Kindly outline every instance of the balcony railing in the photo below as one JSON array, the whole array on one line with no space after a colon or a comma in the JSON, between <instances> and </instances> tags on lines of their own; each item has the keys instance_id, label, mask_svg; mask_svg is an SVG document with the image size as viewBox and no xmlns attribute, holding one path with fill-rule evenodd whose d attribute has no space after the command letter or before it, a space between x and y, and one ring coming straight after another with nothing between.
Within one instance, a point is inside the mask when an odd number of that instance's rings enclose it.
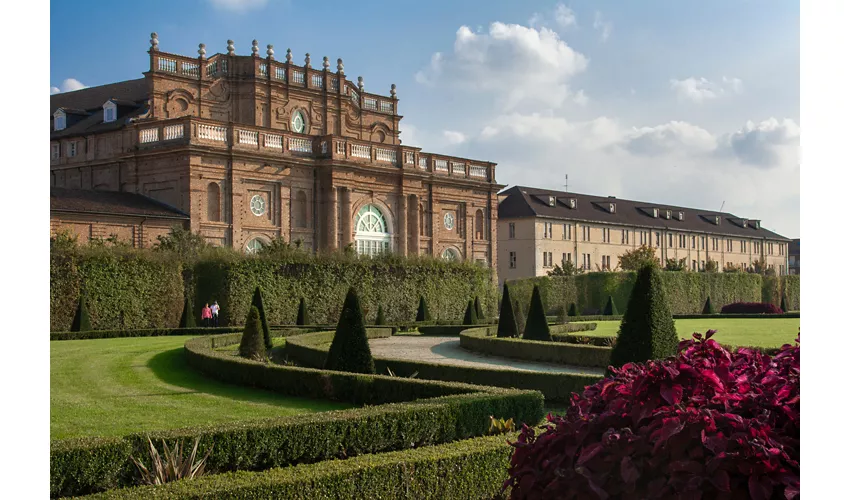
<instances>
[{"instance_id":1,"label":"balcony railing","mask_svg":"<svg viewBox=\"0 0 850 500\"><path fill-rule=\"evenodd\" d=\"M168 141L173 140L180 139L184 137L184 126L182 123L164 127L164 140Z\"/></svg>"}]
</instances>

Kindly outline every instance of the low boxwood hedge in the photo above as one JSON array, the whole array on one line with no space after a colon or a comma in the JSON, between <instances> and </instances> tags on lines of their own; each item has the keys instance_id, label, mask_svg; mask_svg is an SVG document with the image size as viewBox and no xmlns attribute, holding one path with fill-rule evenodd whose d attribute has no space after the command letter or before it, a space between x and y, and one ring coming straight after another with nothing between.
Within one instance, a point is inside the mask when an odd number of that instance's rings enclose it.
<instances>
[{"instance_id":1,"label":"low boxwood hedge","mask_svg":"<svg viewBox=\"0 0 850 500\"><path fill-rule=\"evenodd\" d=\"M419 333L426 336L458 336L463 331L470 328L470 326L458 325L439 325L435 326L423 326L418 328Z\"/></svg>"},{"instance_id":2,"label":"low boxwood hedge","mask_svg":"<svg viewBox=\"0 0 850 500\"><path fill-rule=\"evenodd\" d=\"M568 402L572 393L582 391L584 387L598 381L602 375L563 373L535 372L506 369L470 367L388 358L374 357L376 372L387 373L387 368L400 377L408 377L416 373L417 379L452 381L507 388L538 390L543 393L547 403ZM287 357L303 365L319 367L323 365L334 332L313 332L287 341L284 351ZM465 331L490 331L495 336L495 327L478 327ZM377 333L370 333L370 338L376 338Z\"/></svg>"},{"instance_id":3,"label":"low boxwood hedge","mask_svg":"<svg viewBox=\"0 0 850 500\"><path fill-rule=\"evenodd\" d=\"M573 344L607 347L610 348L617 340L617 336L608 336L604 337L575 335L571 334L565 334L557 340ZM740 349L751 349L756 350L771 356L778 354L781 349L780 347L746 346L734 346L727 344L719 344L730 352L735 352Z\"/></svg>"},{"instance_id":4,"label":"low boxwood hedge","mask_svg":"<svg viewBox=\"0 0 850 500\"><path fill-rule=\"evenodd\" d=\"M773 314L760 314L728 313L706 314L678 315L673 315L674 319L746 319L750 318L755 319L797 318L800 318L800 312L787 312L789 313Z\"/></svg>"},{"instance_id":5,"label":"low boxwood hedge","mask_svg":"<svg viewBox=\"0 0 850 500\"><path fill-rule=\"evenodd\" d=\"M189 481L178 481L158 486L144 486L110 491L89 497L93 499L123 499L127 500L155 498L170 499L246 499L269 498L306 499L338 498L355 499L421 499L434 498L463 500L498 497L503 483L508 477L507 473L513 448L506 443L507 439L515 440L516 434L475 438L436 446L355 457L347 460L337 460L257 472L234 472L205 476Z\"/></svg>"},{"instance_id":6,"label":"low boxwood hedge","mask_svg":"<svg viewBox=\"0 0 850 500\"><path fill-rule=\"evenodd\" d=\"M260 387L293 396L332 399L362 405L380 405L356 409L156 432L149 434L156 444L163 438L171 443L178 438L189 444L196 437L200 439L199 454L215 444L206 466L212 471L255 470L449 442L484 435L489 431L489 415L535 424L543 417L543 397L539 392L513 390L439 381L356 374L260 363L215 350L238 342L242 335L238 333L194 338L185 343L187 363L203 372L225 382ZM53 441L51 445L51 496L78 495L134 484L134 468L128 456L146 457L147 435L135 434L116 439L85 438ZM374 335L387 335L392 329L371 329Z\"/></svg>"},{"instance_id":7,"label":"low boxwood hedge","mask_svg":"<svg viewBox=\"0 0 850 500\"><path fill-rule=\"evenodd\" d=\"M610 349L587 345L578 345L570 343L526 340L518 338L501 338L493 336L485 329L473 329L464 331L460 335L460 345L469 350L480 353L529 361L545 362L584 367L607 368L610 363ZM559 325L551 328L555 330L570 325ZM555 331L558 336L566 335L565 331Z\"/></svg>"},{"instance_id":8,"label":"low boxwood hedge","mask_svg":"<svg viewBox=\"0 0 850 500\"><path fill-rule=\"evenodd\" d=\"M234 327L202 327L180 328L143 329L107 330L97 330L77 332L50 332L50 341L120 338L168 336L209 335L243 332L243 326ZM273 336L286 336L295 333L328 330L328 325L275 325L270 327ZM395 333L394 327L389 327Z\"/></svg>"}]
</instances>

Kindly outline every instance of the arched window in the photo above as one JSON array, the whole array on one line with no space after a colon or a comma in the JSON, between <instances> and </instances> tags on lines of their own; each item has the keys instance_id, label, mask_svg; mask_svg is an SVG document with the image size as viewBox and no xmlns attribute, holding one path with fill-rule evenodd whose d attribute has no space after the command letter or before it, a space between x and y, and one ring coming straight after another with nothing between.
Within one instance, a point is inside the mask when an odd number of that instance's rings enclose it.
<instances>
[{"instance_id":1,"label":"arched window","mask_svg":"<svg viewBox=\"0 0 850 500\"><path fill-rule=\"evenodd\" d=\"M262 239L258 238L254 238L249 240L246 246L245 250L247 254L254 254L261 250L265 243Z\"/></svg>"},{"instance_id":2,"label":"arched window","mask_svg":"<svg viewBox=\"0 0 850 500\"><path fill-rule=\"evenodd\" d=\"M442 259L449 261L461 261L460 254L454 247L450 247L445 249L442 255Z\"/></svg>"},{"instance_id":3,"label":"arched window","mask_svg":"<svg viewBox=\"0 0 850 500\"><path fill-rule=\"evenodd\" d=\"M482 210L478 209L476 213L475 218L475 238L479 240L484 239L484 219Z\"/></svg>"},{"instance_id":4,"label":"arched window","mask_svg":"<svg viewBox=\"0 0 850 500\"><path fill-rule=\"evenodd\" d=\"M380 209L376 205L367 204L362 207L355 216L355 247L358 254L363 255L375 256L381 253L389 252L391 237L386 219Z\"/></svg>"},{"instance_id":5,"label":"arched window","mask_svg":"<svg viewBox=\"0 0 850 500\"><path fill-rule=\"evenodd\" d=\"M214 182L209 182L207 189L207 204L208 220L217 222L221 220L220 190L219 185Z\"/></svg>"},{"instance_id":6,"label":"arched window","mask_svg":"<svg viewBox=\"0 0 850 500\"><path fill-rule=\"evenodd\" d=\"M301 228L307 228L307 199L304 191L298 191L295 197L294 210L295 226Z\"/></svg>"}]
</instances>

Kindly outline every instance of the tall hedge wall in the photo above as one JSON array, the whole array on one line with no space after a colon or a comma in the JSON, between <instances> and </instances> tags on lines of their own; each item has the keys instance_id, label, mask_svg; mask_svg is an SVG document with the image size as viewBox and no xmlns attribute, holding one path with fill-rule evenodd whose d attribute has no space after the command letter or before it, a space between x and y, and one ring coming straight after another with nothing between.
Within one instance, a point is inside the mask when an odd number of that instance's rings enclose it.
<instances>
[{"instance_id":1,"label":"tall hedge wall","mask_svg":"<svg viewBox=\"0 0 850 500\"><path fill-rule=\"evenodd\" d=\"M70 328L81 291L85 293L93 329L99 330L159 328L176 327L179 323L184 297L184 287L181 262L168 255L136 251L130 249L67 248L63 249L51 249L50 261L50 297L51 331L64 331Z\"/></svg>"},{"instance_id":2,"label":"tall hedge wall","mask_svg":"<svg viewBox=\"0 0 850 500\"><path fill-rule=\"evenodd\" d=\"M799 276L771 277L745 273L705 273L664 271L662 277L673 314L697 314L701 312L707 296L711 296L712 302L721 305L739 301L754 302L764 301L779 305L782 291L786 292L786 299L791 310L799 310ZM522 307L528 308L534 284L538 285L547 313L555 315L569 308L570 303L575 302L579 311L589 308L602 309L610 294L618 309L624 311L635 280L635 273L629 272L624 273L602 272L566 277L539 277L507 281L513 298L518 300Z\"/></svg>"},{"instance_id":3,"label":"tall hedge wall","mask_svg":"<svg viewBox=\"0 0 850 500\"><path fill-rule=\"evenodd\" d=\"M308 315L314 323L336 324L348 288L353 285L359 293L367 324L374 322L379 304L383 306L387 324L410 323L415 317L420 294L425 297L434 320L461 320L468 299L478 295L486 312L491 310L497 302L497 294L489 269L472 265L445 263L438 260L415 260L405 263L381 259L318 259L302 262L289 258L248 258L205 260L195 265L196 304L216 299L221 307L220 324L225 325L239 324L244 321L255 285L262 287L266 315L270 324L295 324L300 296L307 298Z\"/></svg>"}]
</instances>

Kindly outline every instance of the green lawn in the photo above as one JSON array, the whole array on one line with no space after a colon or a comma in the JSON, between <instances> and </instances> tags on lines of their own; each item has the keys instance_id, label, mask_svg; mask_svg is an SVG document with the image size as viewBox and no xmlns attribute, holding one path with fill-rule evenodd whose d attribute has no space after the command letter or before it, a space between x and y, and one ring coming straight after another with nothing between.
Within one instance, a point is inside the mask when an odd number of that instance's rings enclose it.
<instances>
[{"instance_id":1,"label":"green lawn","mask_svg":"<svg viewBox=\"0 0 850 500\"><path fill-rule=\"evenodd\" d=\"M183 357L183 345L190 337L162 337L61 341L51 341L51 439L85 436L118 436L139 432L290 415L347 408L351 405L327 401L287 397L272 392L225 384L206 378L187 366Z\"/></svg>"},{"instance_id":2,"label":"green lawn","mask_svg":"<svg viewBox=\"0 0 850 500\"><path fill-rule=\"evenodd\" d=\"M690 338L694 332L704 333L710 329L718 330L713 339L721 343L734 346L779 347L786 343L793 344L798 335L800 324L800 318L755 318L739 319L719 318L717 319L680 319L675 321L677 331L681 338ZM596 330L576 333L576 335L601 336L616 336L621 322L615 321L598 321Z\"/></svg>"}]
</instances>

